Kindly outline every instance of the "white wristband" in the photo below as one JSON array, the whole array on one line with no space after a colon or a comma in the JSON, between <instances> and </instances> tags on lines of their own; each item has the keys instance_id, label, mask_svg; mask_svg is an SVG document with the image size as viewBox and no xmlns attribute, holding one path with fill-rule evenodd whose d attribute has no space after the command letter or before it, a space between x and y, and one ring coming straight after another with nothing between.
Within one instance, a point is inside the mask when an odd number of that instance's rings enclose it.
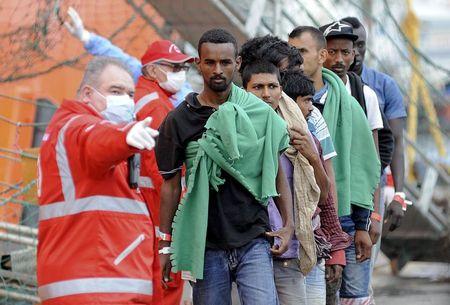
<instances>
[{"instance_id":1,"label":"white wristband","mask_svg":"<svg viewBox=\"0 0 450 305\"><path fill-rule=\"evenodd\" d=\"M171 248L169 247L164 247L160 249L159 249L158 253L161 254L170 254L171 252Z\"/></svg>"},{"instance_id":2,"label":"white wristband","mask_svg":"<svg viewBox=\"0 0 450 305\"><path fill-rule=\"evenodd\" d=\"M83 44L87 44L89 41L91 37L90 31L89 33L87 30L83 30L81 35L80 39Z\"/></svg>"},{"instance_id":3,"label":"white wristband","mask_svg":"<svg viewBox=\"0 0 450 305\"><path fill-rule=\"evenodd\" d=\"M404 192L395 192L394 197L396 195L400 196L404 201L406 197L406 196Z\"/></svg>"}]
</instances>

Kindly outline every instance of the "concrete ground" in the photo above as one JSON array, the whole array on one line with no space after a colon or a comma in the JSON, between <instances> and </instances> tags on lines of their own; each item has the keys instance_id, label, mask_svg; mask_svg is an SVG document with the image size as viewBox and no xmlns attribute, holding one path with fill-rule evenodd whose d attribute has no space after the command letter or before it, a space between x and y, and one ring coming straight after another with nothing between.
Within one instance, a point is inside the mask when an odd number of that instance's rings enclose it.
<instances>
[{"instance_id":1,"label":"concrete ground","mask_svg":"<svg viewBox=\"0 0 450 305\"><path fill-rule=\"evenodd\" d=\"M429 305L450 305L450 264L438 263L414 262L409 262L400 272L398 276L393 276L387 259L381 255L374 271L373 284L376 304L383 305L420 305L424 304Z\"/></svg>"},{"instance_id":2,"label":"concrete ground","mask_svg":"<svg viewBox=\"0 0 450 305\"><path fill-rule=\"evenodd\" d=\"M400 272L398 276L392 276L388 259L384 255L380 254L374 271L373 284L375 299L377 305L450 305L450 264L439 263L409 262ZM237 305L240 303L235 288L232 295L233 299L233 305ZM185 299L188 299L190 287L185 286ZM183 303L187 305L192 303Z\"/></svg>"}]
</instances>

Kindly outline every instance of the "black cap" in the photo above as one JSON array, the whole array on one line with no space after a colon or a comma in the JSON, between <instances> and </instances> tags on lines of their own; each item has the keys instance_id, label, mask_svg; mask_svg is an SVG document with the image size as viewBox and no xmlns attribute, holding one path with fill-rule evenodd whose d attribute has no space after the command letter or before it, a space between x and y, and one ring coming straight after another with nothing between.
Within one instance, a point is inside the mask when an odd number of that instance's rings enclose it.
<instances>
[{"instance_id":1,"label":"black cap","mask_svg":"<svg viewBox=\"0 0 450 305\"><path fill-rule=\"evenodd\" d=\"M320 30L323 34L326 39L339 38L344 38L352 40L352 41L356 41L359 37L357 35L353 34L353 28L351 24L347 22L343 21L336 21L329 24L322 26L319 28Z\"/></svg>"}]
</instances>

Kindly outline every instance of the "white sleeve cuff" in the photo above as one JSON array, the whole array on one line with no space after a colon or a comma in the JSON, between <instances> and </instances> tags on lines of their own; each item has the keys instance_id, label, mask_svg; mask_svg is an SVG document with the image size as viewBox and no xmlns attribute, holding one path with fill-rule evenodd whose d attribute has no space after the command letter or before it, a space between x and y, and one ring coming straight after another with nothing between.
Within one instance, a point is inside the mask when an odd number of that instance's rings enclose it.
<instances>
[{"instance_id":1,"label":"white sleeve cuff","mask_svg":"<svg viewBox=\"0 0 450 305\"><path fill-rule=\"evenodd\" d=\"M90 32L86 31L88 30L83 30L82 34L80 39L83 44L85 44L89 42L91 36Z\"/></svg>"}]
</instances>

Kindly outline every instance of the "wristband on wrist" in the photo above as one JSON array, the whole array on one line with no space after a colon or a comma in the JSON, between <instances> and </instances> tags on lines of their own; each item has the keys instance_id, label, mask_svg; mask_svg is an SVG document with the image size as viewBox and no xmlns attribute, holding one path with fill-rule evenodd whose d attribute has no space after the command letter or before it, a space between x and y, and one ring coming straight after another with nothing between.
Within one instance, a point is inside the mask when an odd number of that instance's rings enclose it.
<instances>
[{"instance_id":1,"label":"wristband on wrist","mask_svg":"<svg viewBox=\"0 0 450 305\"><path fill-rule=\"evenodd\" d=\"M402 210L405 211L407 210L407 205L412 205L412 202L407 200L405 200L406 196L404 192L396 192L393 198L393 200L400 203L402 207Z\"/></svg>"},{"instance_id":2,"label":"wristband on wrist","mask_svg":"<svg viewBox=\"0 0 450 305\"><path fill-rule=\"evenodd\" d=\"M164 241L171 242L172 241L172 237L171 234L167 233L159 232L158 237L158 238L160 241Z\"/></svg>"},{"instance_id":3,"label":"wristband on wrist","mask_svg":"<svg viewBox=\"0 0 450 305\"><path fill-rule=\"evenodd\" d=\"M382 217L379 213L375 212L372 212L370 217L371 219L372 220L376 220L374 221L380 222L382 221Z\"/></svg>"},{"instance_id":4,"label":"wristband on wrist","mask_svg":"<svg viewBox=\"0 0 450 305\"><path fill-rule=\"evenodd\" d=\"M170 254L171 252L171 247L164 247L158 250L159 255L160 254Z\"/></svg>"},{"instance_id":5,"label":"wristband on wrist","mask_svg":"<svg viewBox=\"0 0 450 305\"><path fill-rule=\"evenodd\" d=\"M165 233L160 231L159 227L156 227L155 229L155 233L158 240L159 241L164 241L171 242L172 240L172 235L169 233Z\"/></svg>"}]
</instances>

